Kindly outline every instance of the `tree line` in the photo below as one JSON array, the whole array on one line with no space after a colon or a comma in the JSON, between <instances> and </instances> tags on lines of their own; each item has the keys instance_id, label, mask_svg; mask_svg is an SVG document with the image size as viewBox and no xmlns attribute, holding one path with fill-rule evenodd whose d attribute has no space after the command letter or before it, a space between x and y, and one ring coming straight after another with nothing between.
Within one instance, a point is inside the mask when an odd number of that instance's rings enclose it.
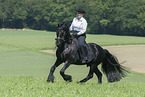
<instances>
[{"instance_id":1,"label":"tree line","mask_svg":"<svg viewBox=\"0 0 145 97\"><path fill-rule=\"evenodd\" d=\"M127 35L131 35L144 36L145 34L145 0L0 0L0 28L27 28L43 30L50 30L55 31L57 26L58 22L67 21L70 23L72 22L73 18L77 16L77 12L74 10L77 8L81 8L83 9L87 12L84 16L88 22L88 26L87 33L100 34L108 34Z\"/></svg>"}]
</instances>

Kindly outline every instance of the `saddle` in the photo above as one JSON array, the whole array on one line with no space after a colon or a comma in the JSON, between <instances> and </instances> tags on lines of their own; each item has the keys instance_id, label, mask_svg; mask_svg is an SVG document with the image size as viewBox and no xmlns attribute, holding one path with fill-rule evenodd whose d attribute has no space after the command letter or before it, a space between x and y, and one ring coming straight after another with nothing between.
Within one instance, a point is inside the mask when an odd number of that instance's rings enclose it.
<instances>
[{"instance_id":1,"label":"saddle","mask_svg":"<svg viewBox=\"0 0 145 97\"><path fill-rule=\"evenodd\" d=\"M84 56L81 56L81 53L80 46L77 39L75 38L73 38L71 44L68 44L66 48L65 49L62 54L64 60L65 59L69 59L71 62L76 63L86 63L86 62L82 62L82 57ZM90 50L85 52L88 52L87 56L87 63L91 61L93 61L91 60L95 58L93 57L95 57L93 52L89 44L85 44L88 45L89 49Z\"/></svg>"}]
</instances>

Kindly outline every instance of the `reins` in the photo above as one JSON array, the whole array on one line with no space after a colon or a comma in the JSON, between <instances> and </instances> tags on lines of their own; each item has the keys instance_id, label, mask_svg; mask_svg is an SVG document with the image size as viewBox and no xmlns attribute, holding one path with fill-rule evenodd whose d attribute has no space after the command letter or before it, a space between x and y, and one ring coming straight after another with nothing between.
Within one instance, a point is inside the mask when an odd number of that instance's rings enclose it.
<instances>
[{"instance_id":1,"label":"reins","mask_svg":"<svg viewBox=\"0 0 145 97\"><path fill-rule=\"evenodd\" d=\"M75 49L74 37L72 37L73 42L72 40L73 48L73 52Z\"/></svg>"}]
</instances>

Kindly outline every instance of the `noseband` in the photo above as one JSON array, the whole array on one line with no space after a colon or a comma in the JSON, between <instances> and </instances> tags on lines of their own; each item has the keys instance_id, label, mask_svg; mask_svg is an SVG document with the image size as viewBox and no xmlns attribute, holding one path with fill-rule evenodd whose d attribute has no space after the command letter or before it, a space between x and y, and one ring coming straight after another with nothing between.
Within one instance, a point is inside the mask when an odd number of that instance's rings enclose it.
<instances>
[{"instance_id":1,"label":"noseband","mask_svg":"<svg viewBox=\"0 0 145 97\"><path fill-rule=\"evenodd\" d=\"M63 38L58 37L54 39L57 40L61 40L65 41L65 39Z\"/></svg>"}]
</instances>

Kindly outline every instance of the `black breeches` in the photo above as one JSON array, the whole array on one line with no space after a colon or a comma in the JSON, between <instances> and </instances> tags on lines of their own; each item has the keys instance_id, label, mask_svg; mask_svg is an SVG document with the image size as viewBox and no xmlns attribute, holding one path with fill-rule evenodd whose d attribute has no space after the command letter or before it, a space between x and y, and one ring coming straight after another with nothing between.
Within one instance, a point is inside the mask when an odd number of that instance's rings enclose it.
<instances>
[{"instance_id":1,"label":"black breeches","mask_svg":"<svg viewBox=\"0 0 145 97\"><path fill-rule=\"evenodd\" d=\"M80 36L76 39L78 39L79 47L80 47L79 50L81 57L81 58L86 57L87 57L89 48L85 41L86 37L87 36L83 35L81 36Z\"/></svg>"}]
</instances>

